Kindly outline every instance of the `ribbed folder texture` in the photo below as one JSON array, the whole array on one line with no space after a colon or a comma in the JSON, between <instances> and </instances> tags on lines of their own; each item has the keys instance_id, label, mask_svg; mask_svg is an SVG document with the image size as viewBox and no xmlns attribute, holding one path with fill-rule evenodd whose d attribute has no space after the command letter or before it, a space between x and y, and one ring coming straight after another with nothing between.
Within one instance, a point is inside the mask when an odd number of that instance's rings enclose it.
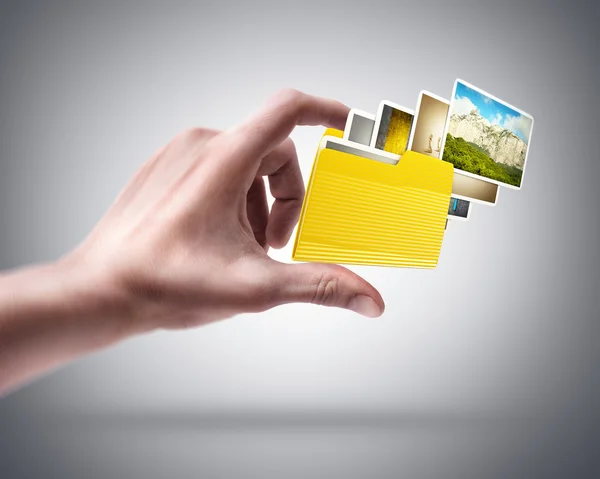
<instances>
[{"instance_id":1,"label":"ribbed folder texture","mask_svg":"<svg viewBox=\"0 0 600 479\"><path fill-rule=\"evenodd\" d=\"M396 166L329 149L325 149L320 152L312 171L300 220L293 256L294 260L318 262L426 268L434 268L437 264L444 234L453 178L452 164L411 151L405 153Z\"/></svg>"}]
</instances>

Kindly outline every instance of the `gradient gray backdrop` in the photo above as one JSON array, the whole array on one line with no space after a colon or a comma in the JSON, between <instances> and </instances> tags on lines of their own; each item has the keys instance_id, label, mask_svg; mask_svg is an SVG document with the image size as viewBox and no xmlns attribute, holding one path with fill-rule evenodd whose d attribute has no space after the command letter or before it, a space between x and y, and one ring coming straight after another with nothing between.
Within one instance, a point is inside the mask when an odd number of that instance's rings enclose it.
<instances>
[{"instance_id":1,"label":"gradient gray backdrop","mask_svg":"<svg viewBox=\"0 0 600 479\"><path fill-rule=\"evenodd\" d=\"M280 87L288 86L337 99L372 113L383 98L414 108L421 88L449 98L455 77L461 77L532 114L536 119L522 192L502 189L497 207L474 206L469 223L450 223L436 271L354 268L379 288L387 302L386 314L379 321L309 305L289 305L258 316L245 316L190 332L159 333L137 338L81 360L0 401L0 477L115 478L187 477L462 478L592 478L598 465L598 337L600 174L598 124L599 46L597 2L510 1L313 2L117 2L17 1L0 3L0 268L56 258L82 240L140 164L181 129L199 124L223 129L241 120ZM304 128L293 133L306 179L322 128ZM289 247L274 257L288 260Z\"/></svg>"}]
</instances>

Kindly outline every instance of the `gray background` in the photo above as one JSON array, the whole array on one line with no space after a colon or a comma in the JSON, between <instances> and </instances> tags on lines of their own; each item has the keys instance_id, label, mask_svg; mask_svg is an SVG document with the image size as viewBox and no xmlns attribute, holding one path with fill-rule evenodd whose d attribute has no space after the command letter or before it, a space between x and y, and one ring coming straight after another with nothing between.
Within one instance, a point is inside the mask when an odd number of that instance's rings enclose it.
<instances>
[{"instance_id":1,"label":"gray background","mask_svg":"<svg viewBox=\"0 0 600 479\"><path fill-rule=\"evenodd\" d=\"M522 192L502 189L497 207L474 205L470 221L449 223L437 271L354 268L380 288L388 307L379 321L308 305L289 305L258 316L244 316L190 332L163 332L140 337L79 361L0 401L0 477L114 478L185 477L369 477L446 478L595 477L598 465L598 336L600 163L598 154L599 14L597 2L506 1L310 2L215 2L2 2L0 14L0 268L56 258L82 240L140 164L181 129L198 124L222 129L239 121L279 88L289 86L340 100L372 113L383 98L414 108L421 88L449 98L455 77L461 77L532 114L536 120ZM322 129L308 127L294 132L304 174L308 173ZM290 258L289 247L275 257Z\"/></svg>"}]
</instances>

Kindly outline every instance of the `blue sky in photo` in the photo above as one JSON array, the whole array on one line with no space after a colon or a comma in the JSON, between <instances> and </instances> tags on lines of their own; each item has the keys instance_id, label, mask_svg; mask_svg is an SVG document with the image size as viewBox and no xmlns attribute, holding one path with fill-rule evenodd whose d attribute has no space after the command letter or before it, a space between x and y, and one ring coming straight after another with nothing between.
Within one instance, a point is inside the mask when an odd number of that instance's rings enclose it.
<instances>
[{"instance_id":1,"label":"blue sky in photo","mask_svg":"<svg viewBox=\"0 0 600 479\"><path fill-rule=\"evenodd\" d=\"M481 116L488 120L492 124L497 124L509 130L528 144L532 126L532 121L529 117L522 115L518 112L467 86L459 81L457 83L452 114L466 114L476 108Z\"/></svg>"}]
</instances>

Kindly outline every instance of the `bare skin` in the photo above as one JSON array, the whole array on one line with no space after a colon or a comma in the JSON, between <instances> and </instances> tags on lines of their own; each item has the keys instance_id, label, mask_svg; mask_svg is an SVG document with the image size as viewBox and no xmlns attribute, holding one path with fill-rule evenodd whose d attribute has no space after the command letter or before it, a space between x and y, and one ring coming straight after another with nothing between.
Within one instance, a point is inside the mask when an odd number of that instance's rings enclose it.
<instances>
[{"instance_id":1,"label":"bare skin","mask_svg":"<svg viewBox=\"0 0 600 479\"><path fill-rule=\"evenodd\" d=\"M268 247L281 248L287 244L299 216L304 190L295 148L288 136L297 125L321 125L343 129L349 109L340 103L285 89L270 99L263 109L235 128L222 132L197 128L182 133L144 164L81 246L53 263L0 274L0 395L8 393L46 371L75 358L135 335L158 329L177 329L195 327L243 313L261 312L285 303L302 302L346 308L372 318L381 315L385 305L375 287L342 266L314 264L282 264L267 256ZM275 202L269 212L264 179L266 175Z\"/></svg>"}]
</instances>

